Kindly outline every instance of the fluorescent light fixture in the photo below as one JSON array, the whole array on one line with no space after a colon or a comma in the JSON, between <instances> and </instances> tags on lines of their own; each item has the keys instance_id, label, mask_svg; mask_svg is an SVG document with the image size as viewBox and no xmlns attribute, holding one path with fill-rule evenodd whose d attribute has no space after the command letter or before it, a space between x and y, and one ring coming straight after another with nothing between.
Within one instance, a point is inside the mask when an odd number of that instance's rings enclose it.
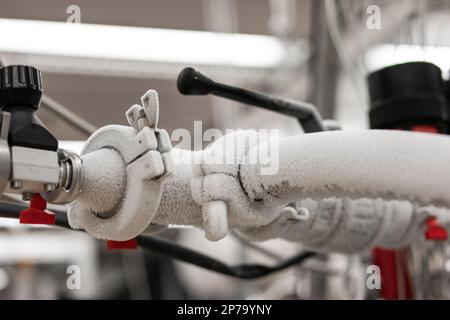
<instances>
[{"instance_id":1,"label":"fluorescent light fixture","mask_svg":"<svg viewBox=\"0 0 450 320\"><path fill-rule=\"evenodd\" d=\"M90 58L133 61L194 64L199 65L221 65L254 68L273 68L280 65L284 61L287 49L284 42L275 37L261 35L216 33L212 32L120 26L56 22L29 20L7 19L0 19L1 40L0 45L0 52L83 58Z\"/></svg>"},{"instance_id":2,"label":"fluorescent light fixture","mask_svg":"<svg viewBox=\"0 0 450 320\"><path fill-rule=\"evenodd\" d=\"M365 57L366 66L369 72L395 64L413 61L425 61L433 63L440 67L445 74L450 70L450 47L440 46L431 46L407 45L403 44L401 45L385 44L383 45L379 45L369 50Z\"/></svg>"}]
</instances>

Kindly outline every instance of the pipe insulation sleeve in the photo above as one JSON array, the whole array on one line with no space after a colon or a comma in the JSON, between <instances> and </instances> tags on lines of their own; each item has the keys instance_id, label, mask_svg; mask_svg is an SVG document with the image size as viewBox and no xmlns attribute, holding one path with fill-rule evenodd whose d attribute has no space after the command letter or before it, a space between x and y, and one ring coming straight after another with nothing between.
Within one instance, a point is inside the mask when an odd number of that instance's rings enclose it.
<instances>
[{"instance_id":1,"label":"pipe insulation sleeve","mask_svg":"<svg viewBox=\"0 0 450 320\"><path fill-rule=\"evenodd\" d=\"M450 171L448 167L450 160L450 137L423 133L380 130L370 130L357 132L347 131L322 132L295 136L279 140L279 171L272 175L261 175L262 164L241 163L240 176L243 187L250 198L276 203L282 205L306 198L319 199L335 197L343 198L348 197L354 199L367 197L374 198L407 200L414 203L439 206L450 208ZM253 148L261 148L261 144Z\"/></svg>"}]
</instances>

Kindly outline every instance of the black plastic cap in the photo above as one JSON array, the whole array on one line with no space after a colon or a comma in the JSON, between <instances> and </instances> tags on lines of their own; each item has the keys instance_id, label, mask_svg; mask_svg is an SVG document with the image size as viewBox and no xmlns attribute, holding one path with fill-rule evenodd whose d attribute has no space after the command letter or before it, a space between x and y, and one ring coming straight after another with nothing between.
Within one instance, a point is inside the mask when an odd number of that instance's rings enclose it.
<instances>
[{"instance_id":1,"label":"black plastic cap","mask_svg":"<svg viewBox=\"0 0 450 320\"><path fill-rule=\"evenodd\" d=\"M381 69L369 75L368 79L370 102L370 111L369 115L371 128L389 128L401 125L407 122L433 122L446 121L448 117L446 104L444 83L441 69L432 63L422 62L411 62L396 65Z\"/></svg>"},{"instance_id":2,"label":"black plastic cap","mask_svg":"<svg viewBox=\"0 0 450 320\"><path fill-rule=\"evenodd\" d=\"M42 97L43 90L42 85L41 72L35 68L30 66L17 65L5 66L7 67L0 68L0 107L19 106L30 107L37 111Z\"/></svg>"},{"instance_id":3,"label":"black plastic cap","mask_svg":"<svg viewBox=\"0 0 450 320\"><path fill-rule=\"evenodd\" d=\"M177 87L179 92L184 95L207 95L211 93L215 84L214 81L209 78L201 73L190 67L185 67L180 73L177 80Z\"/></svg>"}]
</instances>

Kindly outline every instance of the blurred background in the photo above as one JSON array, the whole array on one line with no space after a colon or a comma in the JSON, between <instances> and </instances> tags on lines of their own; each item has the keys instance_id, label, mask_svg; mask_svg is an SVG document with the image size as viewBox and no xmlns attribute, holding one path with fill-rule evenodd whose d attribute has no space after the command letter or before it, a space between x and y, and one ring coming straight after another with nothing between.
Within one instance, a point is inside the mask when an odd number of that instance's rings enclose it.
<instances>
[{"instance_id":1,"label":"blurred background","mask_svg":"<svg viewBox=\"0 0 450 320\"><path fill-rule=\"evenodd\" d=\"M0 0L0 58L3 64L27 64L35 66L43 72L45 98L37 114L50 131L70 149L79 150L92 129L109 124L126 124L125 111L149 89L158 90L160 102L160 126L170 133L179 127L192 131L195 121L202 121L202 129L277 128L286 136L301 132L296 119L213 97L184 97L176 90L176 77L183 66L192 66L222 82L308 102L316 105L324 118L336 120L343 128L350 130L367 128L368 101L366 83L367 73L395 63L418 60L430 61L438 65L447 79L450 66L450 0L200 0L80 0ZM105 244L84 234L21 226L15 221L0 219L0 298L23 299L127 298L134 299L255 298L367 298L364 264L368 263L368 256L351 257L338 255L316 258L302 266L259 281L239 281L141 251L110 252L105 249ZM232 236L217 243L206 242L200 230L172 228L164 232L164 236L233 264L251 261L271 263L298 251L298 246L279 240L269 241L260 245L244 243ZM80 289L70 289L66 281L71 274L67 268L71 265L80 266L82 283ZM85 26L82 33L69 27L75 22Z\"/></svg>"}]
</instances>

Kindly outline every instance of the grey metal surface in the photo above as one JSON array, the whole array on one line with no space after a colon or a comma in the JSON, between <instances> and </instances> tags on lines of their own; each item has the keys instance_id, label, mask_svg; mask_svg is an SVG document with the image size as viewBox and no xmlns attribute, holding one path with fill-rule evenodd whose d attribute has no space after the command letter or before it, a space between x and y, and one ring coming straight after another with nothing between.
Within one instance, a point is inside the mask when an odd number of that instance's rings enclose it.
<instances>
[{"instance_id":1,"label":"grey metal surface","mask_svg":"<svg viewBox=\"0 0 450 320\"><path fill-rule=\"evenodd\" d=\"M335 108L335 100L337 88L337 79L340 67L337 53L330 36L327 26L326 20L324 0L317 0L313 2L312 11L310 46L312 56L310 68L311 78L309 82L310 86L309 101L317 107L323 118L334 118Z\"/></svg>"},{"instance_id":2,"label":"grey metal surface","mask_svg":"<svg viewBox=\"0 0 450 320\"><path fill-rule=\"evenodd\" d=\"M17 193L32 192L41 192L45 190L47 184L56 185L59 181L60 170L58 162L57 153L54 151L50 151L16 146L12 146L11 149L12 172L10 178L11 186L6 188L5 192Z\"/></svg>"},{"instance_id":3,"label":"grey metal surface","mask_svg":"<svg viewBox=\"0 0 450 320\"><path fill-rule=\"evenodd\" d=\"M60 170L60 175L58 185L56 189L45 192L43 196L48 202L56 204L65 204L71 202L76 199L80 191L82 176L82 171L81 160L78 155L71 151L59 149L58 154Z\"/></svg>"}]
</instances>

